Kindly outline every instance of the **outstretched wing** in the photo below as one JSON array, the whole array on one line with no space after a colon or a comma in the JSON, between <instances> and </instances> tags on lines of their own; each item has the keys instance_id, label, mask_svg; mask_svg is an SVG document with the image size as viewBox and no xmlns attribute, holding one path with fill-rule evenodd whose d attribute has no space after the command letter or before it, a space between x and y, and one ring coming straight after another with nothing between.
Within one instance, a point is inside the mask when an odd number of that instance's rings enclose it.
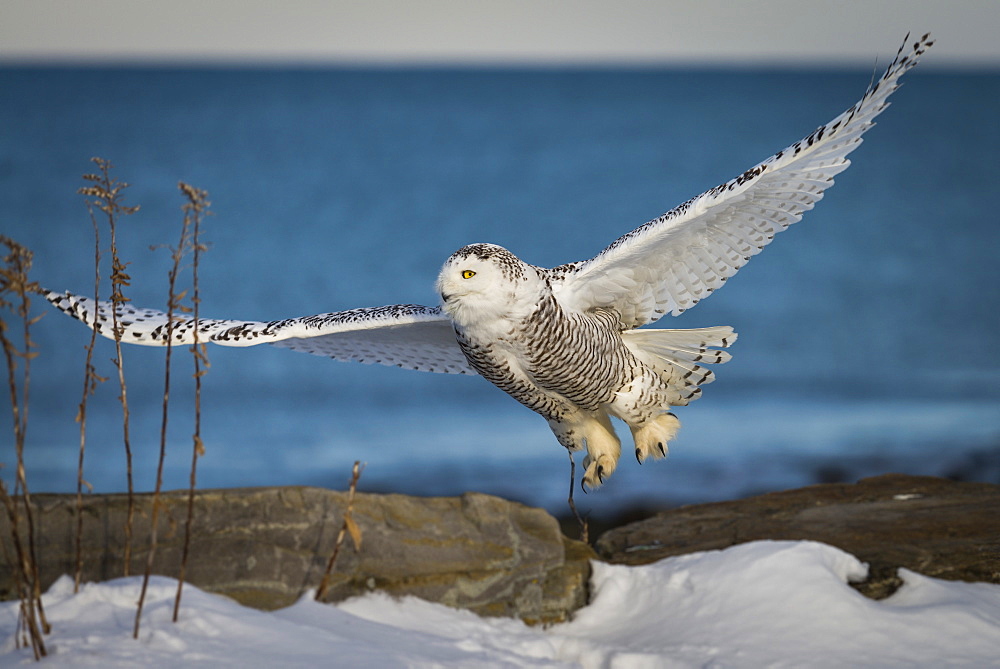
<instances>
[{"instance_id":1,"label":"outstretched wing","mask_svg":"<svg viewBox=\"0 0 1000 669\"><path fill-rule=\"evenodd\" d=\"M417 305L392 305L376 308L367 308L268 322L198 319L198 341L241 347L265 343L345 361L380 364L430 372L475 374L458 345L450 320L439 309ZM118 323L121 330L121 341L139 345L165 346L167 342L167 313L123 305L118 308ZM54 306L94 328L104 337L115 339L112 317L112 303L103 301L96 303L91 299L65 292L46 291L45 296ZM175 319L169 335L174 345L195 344L194 320L186 315Z\"/></svg>"},{"instance_id":2,"label":"outstretched wing","mask_svg":"<svg viewBox=\"0 0 1000 669\"><path fill-rule=\"evenodd\" d=\"M670 311L675 317L698 302L722 284L773 239L774 235L796 222L822 198L824 191L833 184L833 177L850 165L847 155L861 144L862 134L874 124L873 119L887 107L886 99L898 86L898 80L932 44L926 34L907 48L909 36L882 77L872 83L859 102L814 132L732 180L691 199L654 220L622 236L591 260L565 265L549 270L554 290L563 304L581 310L604 307L617 309L626 327L637 327L657 320Z\"/></svg>"}]
</instances>

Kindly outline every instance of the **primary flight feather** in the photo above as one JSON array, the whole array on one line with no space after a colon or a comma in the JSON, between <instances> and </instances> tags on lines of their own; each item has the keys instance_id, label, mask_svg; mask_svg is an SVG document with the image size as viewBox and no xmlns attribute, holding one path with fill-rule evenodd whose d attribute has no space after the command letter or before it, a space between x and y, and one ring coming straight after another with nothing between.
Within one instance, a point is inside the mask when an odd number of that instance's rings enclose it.
<instances>
[{"instance_id":1,"label":"primary flight feather","mask_svg":"<svg viewBox=\"0 0 1000 669\"><path fill-rule=\"evenodd\" d=\"M122 305L117 310L118 333L113 326L112 302L99 302L66 292L45 292L49 302L110 338L142 345L213 343L229 346L273 345L347 361L392 365L421 371L479 374L546 419L559 442L572 452L585 448L583 484L594 489L616 470L621 444L610 422L611 415L624 421L632 432L637 460L663 457L680 424L668 407L689 404L714 377L706 365L726 362L731 356L723 350L737 339L731 327L680 330L636 329L671 313L675 317L714 291L781 232L814 206L849 162L847 155L857 147L905 73L933 43L926 35L911 44L907 39L882 77L874 81L857 104L799 141L725 183L691 199L621 237L591 259L546 269L525 263L505 248L491 244L471 244L449 256L436 282L442 306L391 305L268 322L182 318L169 322L164 312Z\"/></svg>"}]
</instances>

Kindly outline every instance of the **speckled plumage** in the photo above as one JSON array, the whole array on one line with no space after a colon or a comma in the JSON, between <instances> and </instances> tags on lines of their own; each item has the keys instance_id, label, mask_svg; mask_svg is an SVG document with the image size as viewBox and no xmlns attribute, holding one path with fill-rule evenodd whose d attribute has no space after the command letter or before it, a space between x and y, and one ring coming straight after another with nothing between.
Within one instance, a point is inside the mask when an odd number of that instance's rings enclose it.
<instances>
[{"instance_id":1,"label":"speckled plumage","mask_svg":"<svg viewBox=\"0 0 1000 669\"><path fill-rule=\"evenodd\" d=\"M596 488L616 469L621 448L609 417L621 418L632 431L637 459L660 458L680 425L668 407L688 404L714 376L704 365L727 362L730 355L722 350L737 338L729 326L688 330L636 329L668 314L678 315L718 288L781 231L801 219L848 164L847 155L856 148L904 74L932 44L926 35L911 44L905 41L884 75L872 84L858 103L808 136L721 185L711 189L615 240L594 258L547 269L524 263L508 250L492 244L471 244L455 252L445 263L436 282L443 306L397 305L324 314L269 323L202 319L197 324L197 339L231 347L268 343L337 359L445 373L478 373L547 420L560 443L570 450L587 449L583 483ZM121 341L147 345L165 345L169 324L163 312L122 306L118 315ZM64 293L48 292L47 297L57 307L114 339L111 304ZM168 336L174 344L190 344L196 339L192 319L175 319Z\"/></svg>"}]
</instances>

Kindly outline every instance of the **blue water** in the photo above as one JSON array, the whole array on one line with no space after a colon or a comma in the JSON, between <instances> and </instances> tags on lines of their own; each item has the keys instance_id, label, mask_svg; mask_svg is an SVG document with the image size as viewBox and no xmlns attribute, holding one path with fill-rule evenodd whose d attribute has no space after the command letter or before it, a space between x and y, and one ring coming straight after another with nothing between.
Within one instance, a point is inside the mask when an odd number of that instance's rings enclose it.
<instances>
[{"instance_id":1,"label":"blue water","mask_svg":"<svg viewBox=\"0 0 1000 669\"><path fill-rule=\"evenodd\" d=\"M140 213L122 222L120 246L134 282L128 295L140 306L164 305L169 254L150 245L175 244L180 227L178 179L208 190L215 214L205 225L210 248L201 265L204 316L261 320L400 302L434 304L433 281L443 259L466 242L489 241L505 245L530 263L549 266L592 256L615 237L741 171L836 115L861 96L871 72L416 70L0 69L0 230L35 250L34 278L50 288L91 292L94 239L78 186L92 156L110 157ZM741 338L701 401L677 411L685 425L667 461L637 466L626 449L621 468L602 490L579 500L583 510L599 516L631 504L648 506L720 499L825 480L845 480L892 471L1000 482L1000 316L997 160L1000 150L1000 75L921 72L912 73L824 201L708 300L664 327L735 326ZM478 489L563 511L569 462L541 419L480 379L339 363L273 348L214 349L205 381L203 434L208 452L198 467L201 487L305 484L344 487L355 458L367 463L360 489L438 495ZM27 460L33 491L73 491L79 436L73 420L81 389L86 329L52 310L33 330L41 355L33 362ZM132 347L126 353L138 488L151 489L159 437L163 350ZM116 383L109 379L90 403L86 477L98 492L123 490L125 479ZM177 354L165 485L184 487L190 458L190 361ZM96 356L101 372L113 376L111 342L102 341ZM14 453L6 436L0 452L8 482Z\"/></svg>"}]
</instances>

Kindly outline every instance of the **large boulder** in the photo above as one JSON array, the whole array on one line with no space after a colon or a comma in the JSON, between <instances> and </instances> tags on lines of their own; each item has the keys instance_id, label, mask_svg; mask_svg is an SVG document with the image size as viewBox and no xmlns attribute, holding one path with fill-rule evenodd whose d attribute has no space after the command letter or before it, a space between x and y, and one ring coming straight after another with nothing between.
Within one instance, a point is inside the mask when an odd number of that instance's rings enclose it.
<instances>
[{"instance_id":1,"label":"large boulder","mask_svg":"<svg viewBox=\"0 0 1000 669\"><path fill-rule=\"evenodd\" d=\"M837 546L869 564L869 579L855 586L866 595L877 598L888 596L901 584L896 571L900 567L942 579L1000 583L1000 486L984 483L961 483L939 478L889 475L861 480L858 484L825 484L733 501L676 508L602 534L595 545L600 556L613 563L646 564L673 555L716 549L754 540L813 540Z\"/></svg>"},{"instance_id":2,"label":"large boulder","mask_svg":"<svg viewBox=\"0 0 1000 669\"><path fill-rule=\"evenodd\" d=\"M484 615L518 617L532 623L564 621L572 611L586 603L590 559L595 555L586 545L564 538L555 519L544 511L491 496L472 493L447 499L358 493L352 514L362 534L361 550L355 553L349 534L339 554L326 598L330 602L378 589L396 595L412 595ZM315 488L281 487L199 491L195 497L194 524L186 580L205 590L220 593L257 608L272 609L288 605L320 583L343 520L348 494ZM85 495L83 510L83 581L100 581L122 576L126 495ZM33 495L36 547L44 588L62 574L72 574L75 554L75 495ZM187 508L186 491L163 493L153 573L178 576ZM152 494L137 495L131 574L142 574L148 554ZM11 568L0 569L0 599L15 597ZM2 514L0 534L10 550L7 516Z\"/></svg>"},{"instance_id":3,"label":"large boulder","mask_svg":"<svg viewBox=\"0 0 1000 669\"><path fill-rule=\"evenodd\" d=\"M601 557L615 563L642 564L679 554L718 549L753 540L815 540L840 547L870 564L870 578L858 588L868 596L885 597L898 586L897 568L904 567L933 577L1000 583L1000 486L889 474L852 484L826 484L728 502L682 507L604 533L596 544ZM533 624L562 621L587 602L590 559L597 557L589 547L563 537L555 520L544 511L485 495L471 493L452 498L423 498L398 495L357 494L353 514L362 535L361 551L355 552L349 535L337 559L326 600L334 601L375 590L418 597L487 615L518 617ZM347 494L314 488L289 487L199 491L195 500L195 521L186 580L206 590L226 595L263 610L286 606L319 584L343 520ZM83 580L106 581L124 574L122 552L127 501L125 495L87 495L83 507ZM75 495L34 495L35 540L43 587L75 569ZM163 494L154 574L178 576L188 494L178 491ZM137 495L131 574L141 574L147 559L151 494ZM13 568L0 565L0 599L14 598ZM0 556L12 556L7 515L0 513L0 538L6 545Z\"/></svg>"}]
</instances>

